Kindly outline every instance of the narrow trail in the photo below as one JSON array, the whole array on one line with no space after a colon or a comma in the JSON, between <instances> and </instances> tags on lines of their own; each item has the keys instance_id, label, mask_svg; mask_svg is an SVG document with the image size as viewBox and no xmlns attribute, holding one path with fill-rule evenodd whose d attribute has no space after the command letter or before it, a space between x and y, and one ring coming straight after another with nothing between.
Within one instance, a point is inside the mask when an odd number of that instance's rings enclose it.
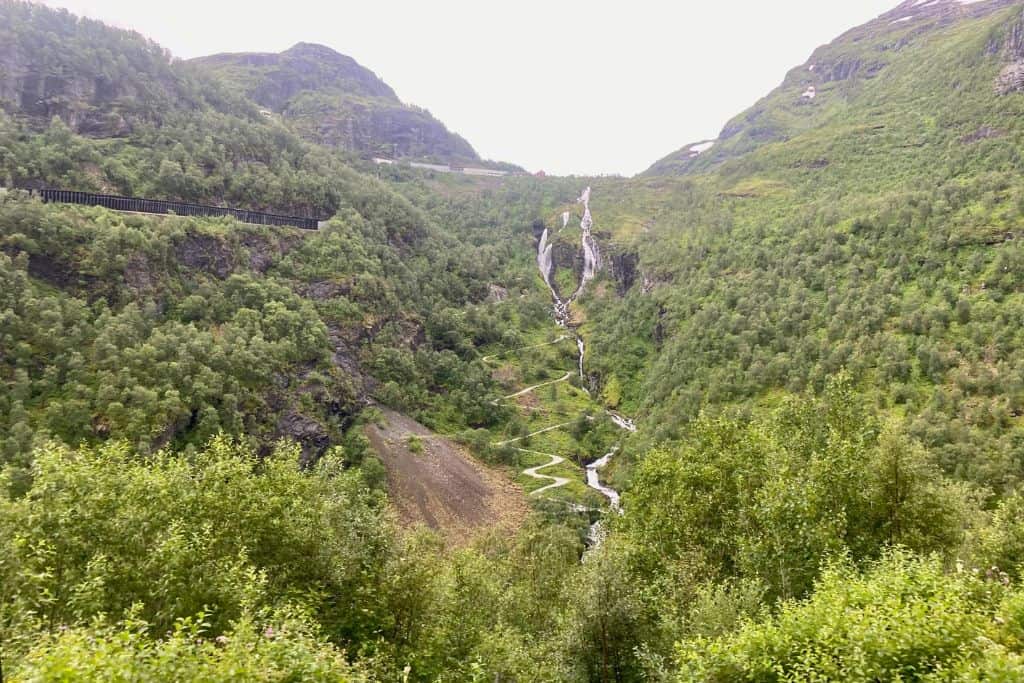
<instances>
[{"instance_id":1,"label":"narrow trail","mask_svg":"<svg viewBox=\"0 0 1024 683\"><path fill-rule=\"evenodd\" d=\"M529 495L537 496L545 492L568 485L572 480L562 477L540 474L539 471L551 467L559 465L565 462L565 458L557 455L522 449L515 449L521 452L528 453L550 457L551 461L545 464L524 470L523 474L534 479L551 481L552 483L534 491Z\"/></svg>"},{"instance_id":2,"label":"narrow trail","mask_svg":"<svg viewBox=\"0 0 1024 683\"><path fill-rule=\"evenodd\" d=\"M544 343L510 349L497 354L493 354L482 358L481 360L486 363L496 358L521 351L545 347L555 345L572 338L568 335L563 335L552 341Z\"/></svg>"},{"instance_id":3,"label":"narrow trail","mask_svg":"<svg viewBox=\"0 0 1024 683\"><path fill-rule=\"evenodd\" d=\"M523 436L504 441L492 443L495 446L503 446L522 441L531 437L557 430L573 425L573 421L555 425L531 433Z\"/></svg>"},{"instance_id":4,"label":"narrow trail","mask_svg":"<svg viewBox=\"0 0 1024 683\"><path fill-rule=\"evenodd\" d=\"M544 387L569 381L573 375L572 371L565 374L567 375L560 378L532 386L510 395L502 397L499 401L504 401L516 398L527 394Z\"/></svg>"}]
</instances>

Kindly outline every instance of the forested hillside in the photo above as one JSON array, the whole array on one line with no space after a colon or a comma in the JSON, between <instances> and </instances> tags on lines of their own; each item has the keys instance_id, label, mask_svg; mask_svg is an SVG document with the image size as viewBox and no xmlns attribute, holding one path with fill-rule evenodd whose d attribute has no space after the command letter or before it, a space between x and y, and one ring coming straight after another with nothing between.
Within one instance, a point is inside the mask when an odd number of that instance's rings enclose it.
<instances>
[{"instance_id":1,"label":"forested hillside","mask_svg":"<svg viewBox=\"0 0 1024 683\"><path fill-rule=\"evenodd\" d=\"M476 178L368 163L359 156L379 153L378 131L342 139L379 105L400 106L386 83L339 53L305 43L279 55L228 55L183 64L138 35L19 0L0 0L0 479L0 670L3 680L646 681L1008 681L1024 679L1024 360L1024 160L1024 4L1007 0L908 2L820 49L710 145L690 145L637 178ZM318 232L41 203L24 190L44 185L306 215L326 221ZM464 140L401 138L410 156L476 158ZM499 525L466 501L495 502L485 480L520 498Z\"/></svg>"},{"instance_id":2,"label":"forested hillside","mask_svg":"<svg viewBox=\"0 0 1024 683\"><path fill-rule=\"evenodd\" d=\"M403 104L391 88L373 74L350 58L321 45L299 44L280 54L225 54L191 60L199 69L220 77L228 87L239 92L261 106L264 114L280 115L311 141L369 156L397 159L410 157L443 162L479 162L479 157L468 142L448 130L427 111Z\"/></svg>"},{"instance_id":3,"label":"forested hillside","mask_svg":"<svg viewBox=\"0 0 1024 683\"><path fill-rule=\"evenodd\" d=\"M637 283L624 299L607 298L590 306L597 371L622 385L626 404L648 414L658 438L676 438L703 408L773 406L786 394L820 390L843 367L880 412L900 422L932 451L947 473L1003 492L1015 489L1020 477L1024 373L1020 362L1022 309L1021 175L1022 95L1001 88L1003 75L1020 60L1021 6L996 2L957 7L945 2L900 9L818 51L809 64L861 63L871 54L880 66L867 72L851 69L845 80L827 80L813 100L799 101L802 81L821 78L806 66L745 117L759 121L799 114L808 122L727 161L705 151L716 170L702 174L696 165L685 178L657 177L601 188L608 206L596 205L605 214L620 213L645 230L619 234L620 251L639 255Z\"/></svg>"}]
</instances>

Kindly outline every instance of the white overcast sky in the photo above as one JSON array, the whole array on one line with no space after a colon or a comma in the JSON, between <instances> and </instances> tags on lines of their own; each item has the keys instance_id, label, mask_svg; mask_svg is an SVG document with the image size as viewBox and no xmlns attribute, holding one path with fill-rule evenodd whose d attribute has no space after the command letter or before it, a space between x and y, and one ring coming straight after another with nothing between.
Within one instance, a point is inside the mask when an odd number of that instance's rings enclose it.
<instances>
[{"instance_id":1,"label":"white overcast sky","mask_svg":"<svg viewBox=\"0 0 1024 683\"><path fill-rule=\"evenodd\" d=\"M404 101L425 107L452 129L466 137L482 156L557 174L634 174L686 143L716 137L725 122L781 82L786 70L804 62L816 46L896 6L899 0L618 0L516 0L500 2L481 0L290 0L286 2L200 0L46 0L49 4L145 34L184 59L218 52L281 51L300 41L322 43L356 59L390 84Z\"/></svg>"}]
</instances>

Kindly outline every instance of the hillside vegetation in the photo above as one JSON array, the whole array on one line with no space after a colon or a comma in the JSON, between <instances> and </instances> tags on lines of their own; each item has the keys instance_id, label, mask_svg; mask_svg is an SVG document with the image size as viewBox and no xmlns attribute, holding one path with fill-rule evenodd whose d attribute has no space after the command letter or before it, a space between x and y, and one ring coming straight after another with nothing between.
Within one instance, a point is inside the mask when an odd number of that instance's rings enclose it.
<instances>
[{"instance_id":1,"label":"hillside vegetation","mask_svg":"<svg viewBox=\"0 0 1024 683\"><path fill-rule=\"evenodd\" d=\"M793 105L799 88L788 82L755 108L758 119L780 115L792 106L818 111L814 124L782 141L766 142L701 174L694 168L685 178L649 178L600 189L595 211L633 215L647 227L640 235L623 235L619 249L639 255L637 282L622 301L610 296L589 306L596 372L622 386L625 405L648 414L657 439L674 439L701 411L736 405L746 410L775 405L783 394L819 390L843 367L880 413L898 420L930 449L947 473L1005 492L1015 489L1020 476L1024 374L1021 364L1022 262L1021 114L1024 101L1019 93L999 93L999 73L1020 58L1021 7L983 2L951 24L917 9L919 18L896 23L889 15L819 51L811 61L859 61L865 52L885 55L885 67L821 88L813 101Z\"/></svg>"},{"instance_id":2,"label":"hillside vegetation","mask_svg":"<svg viewBox=\"0 0 1024 683\"><path fill-rule=\"evenodd\" d=\"M1024 353L1024 167L1024 5L1006 0L908 2L822 48L697 155L691 145L634 179L474 178L366 163L382 143L362 118L400 105L389 87L350 59L307 44L277 55L231 55L182 64L139 36L35 4L0 0L0 178L8 189L47 185L296 213L326 220L318 232L41 203L20 189L0 192L0 664L4 680L697 681L1008 681L1024 679ZM569 308L570 328L558 327L537 260L538 240L547 230L558 291L575 292L584 278L580 193L587 186L603 268ZM623 493L621 516L585 484L583 467L608 453L613 462L601 477ZM441 136L399 140L411 156L476 155ZM622 414L637 418L636 434L617 426ZM580 371L576 331L587 350Z\"/></svg>"},{"instance_id":3,"label":"hillside vegetation","mask_svg":"<svg viewBox=\"0 0 1024 683\"><path fill-rule=\"evenodd\" d=\"M223 79L226 86L259 104L264 112L281 116L305 138L314 142L351 151L364 156L374 155L390 159L410 157L445 162L480 162L479 157L467 141L449 131L427 111L403 104L391 88L355 61L324 46L301 43L280 54L223 54L191 60L199 69Z\"/></svg>"}]
</instances>

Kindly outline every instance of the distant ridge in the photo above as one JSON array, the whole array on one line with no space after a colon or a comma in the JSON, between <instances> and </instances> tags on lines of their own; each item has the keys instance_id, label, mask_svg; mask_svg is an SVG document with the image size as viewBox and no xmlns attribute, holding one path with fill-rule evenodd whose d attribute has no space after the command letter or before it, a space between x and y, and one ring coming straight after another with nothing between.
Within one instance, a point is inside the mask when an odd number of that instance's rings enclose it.
<instances>
[{"instance_id":1,"label":"distant ridge","mask_svg":"<svg viewBox=\"0 0 1024 683\"><path fill-rule=\"evenodd\" d=\"M282 53L253 53L219 54L191 60L193 65L219 78L231 89L264 107L265 115L280 116L310 141L347 150L365 157L412 158L442 162L479 162L479 156L466 140L450 131L427 111L402 102L391 87L353 59L326 46L309 43L299 43Z\"/></svg>"}]
</instances>

